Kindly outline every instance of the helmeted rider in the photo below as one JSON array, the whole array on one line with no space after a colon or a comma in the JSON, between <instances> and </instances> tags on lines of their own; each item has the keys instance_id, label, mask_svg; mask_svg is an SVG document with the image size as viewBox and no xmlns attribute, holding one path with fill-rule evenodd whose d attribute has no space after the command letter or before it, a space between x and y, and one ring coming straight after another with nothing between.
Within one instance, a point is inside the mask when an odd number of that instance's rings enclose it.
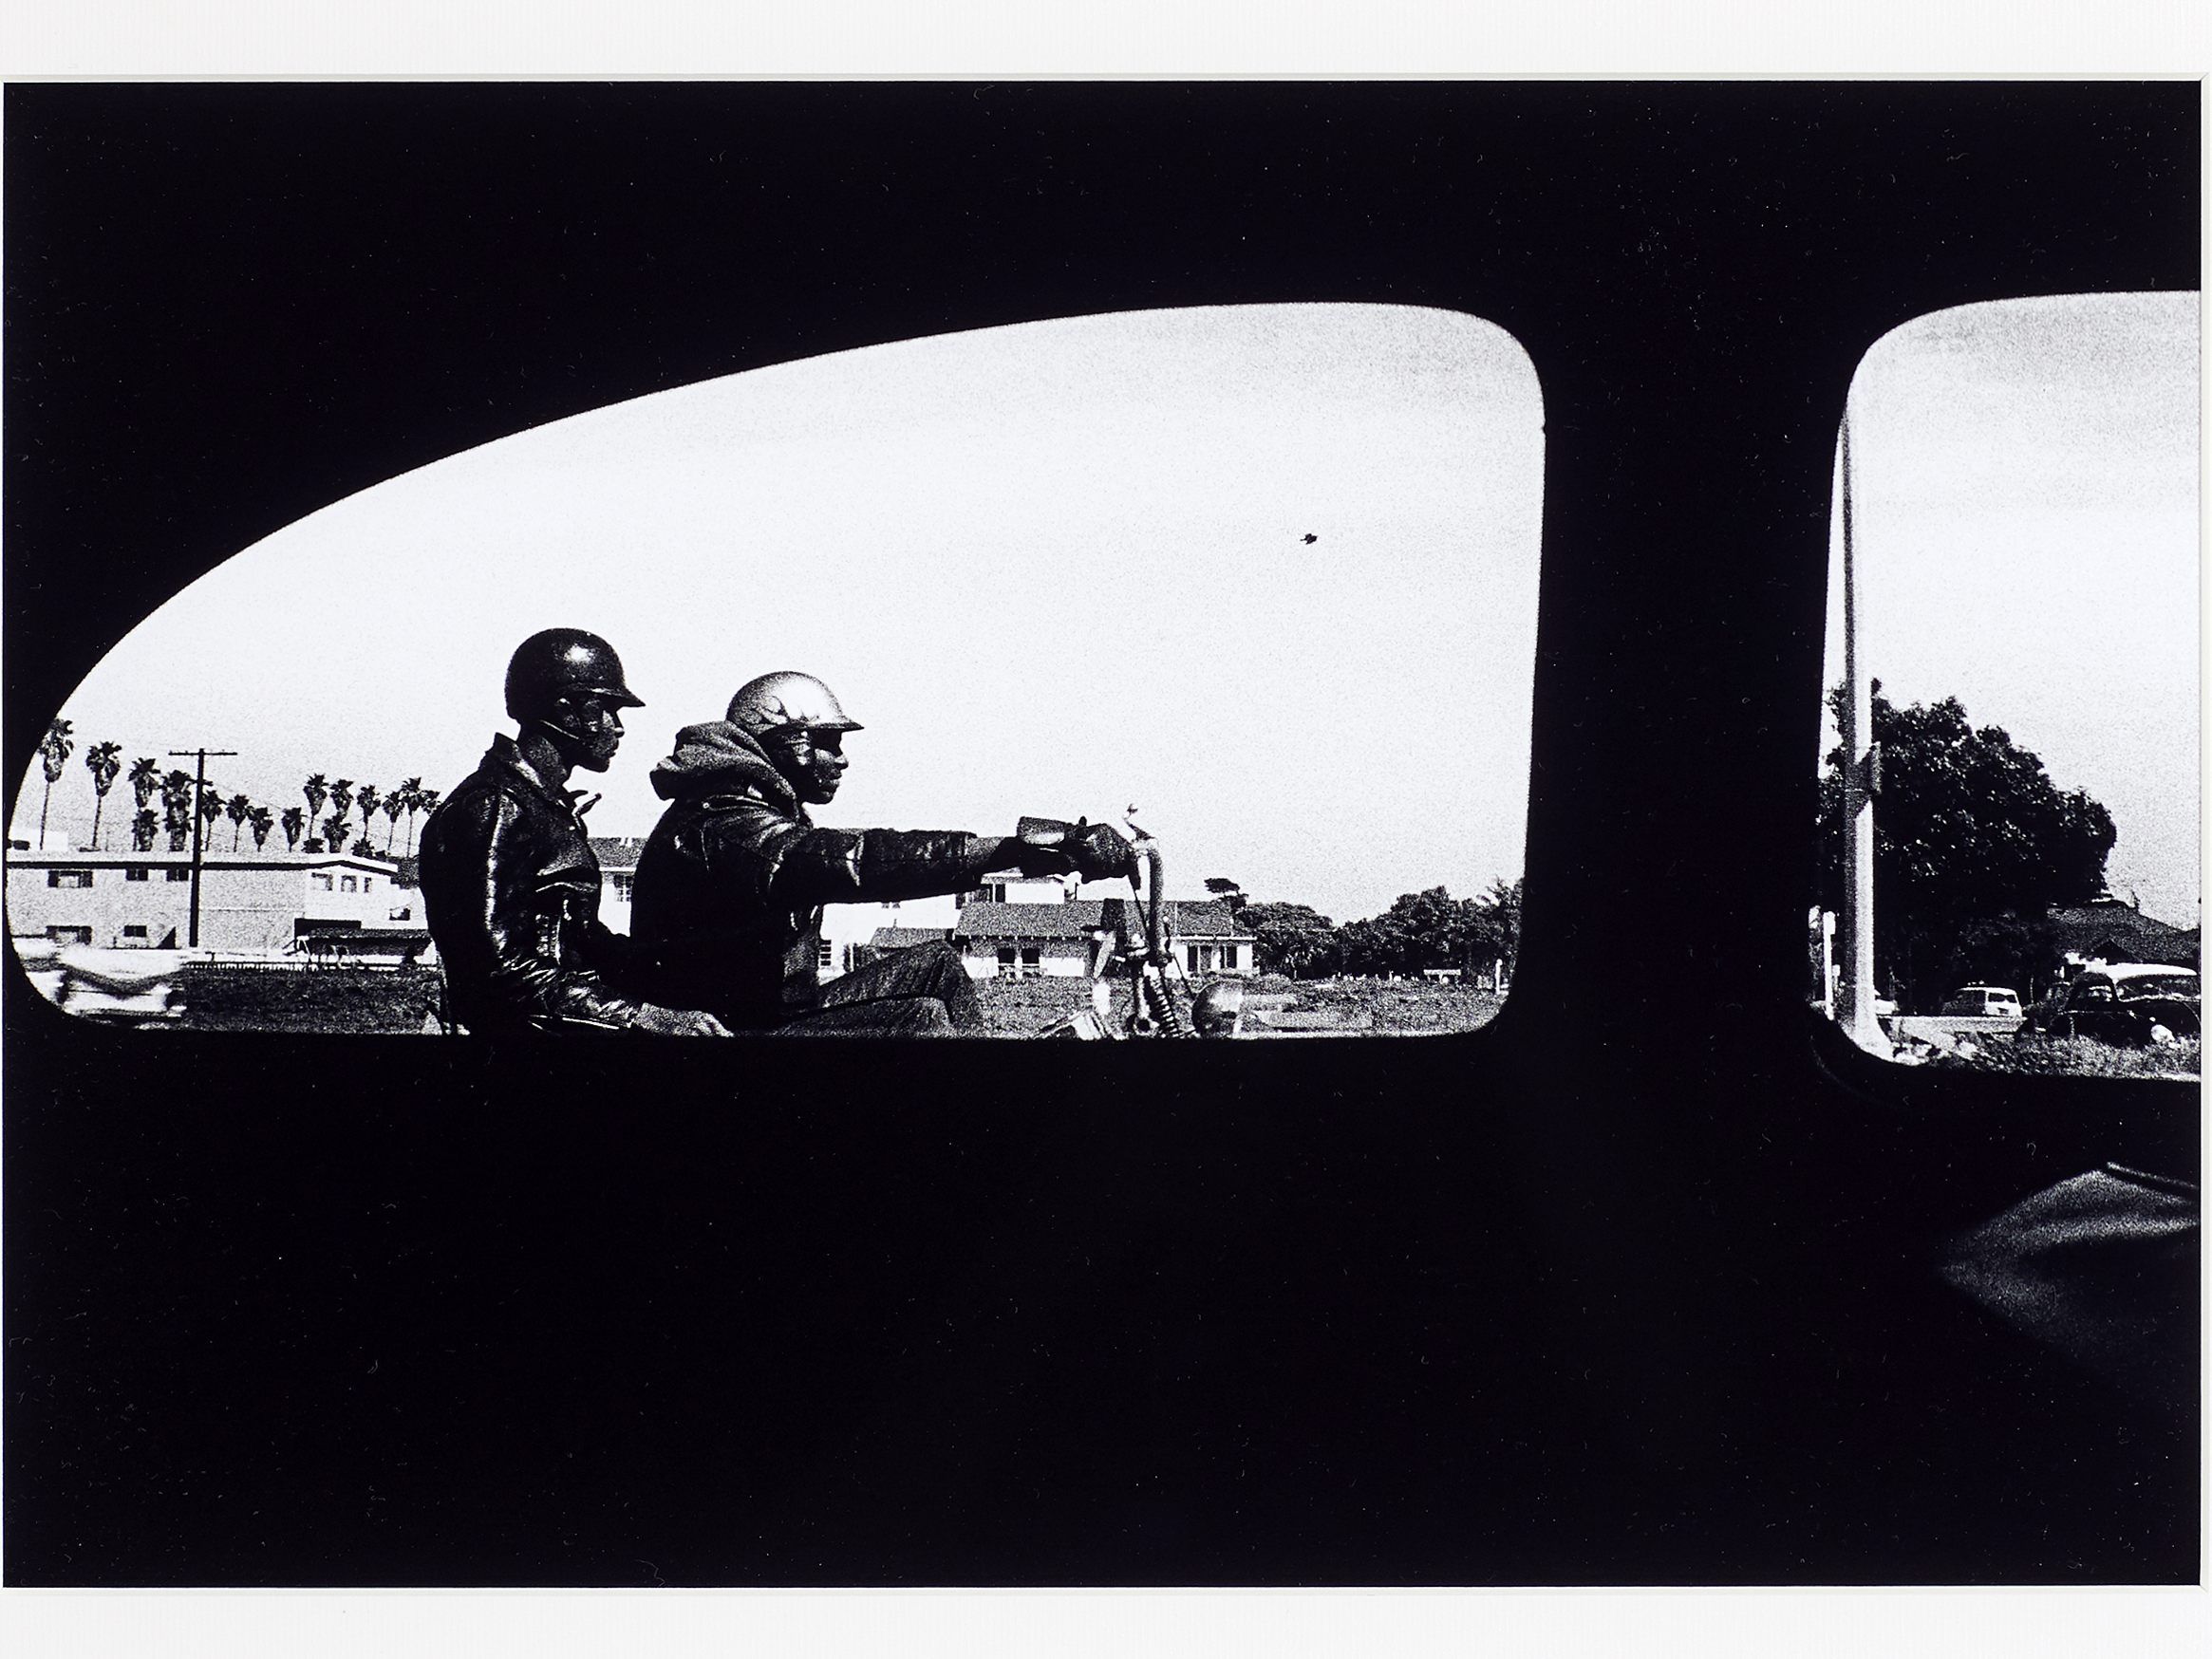
<instances>
[{"instance_id":1,"label":"helmeted rider","mask_svg":"<svg viewBox=\"0 0 2212 1659\"><path fill-rule=\"evenodd\" d=\"M505 707L519 727L517 736L497 736L476 771L451 792L423 826L419 875L428 926L441 958L451 1016L470 1032L487 1034L573 1025L635 1029L673 1035L727 1035L711 1016L640 1000L630 986L635 961L628 943L598 921L601 875L572 792L564 787L574 769L606 772L624 736L620 710L644 704L628 687L620 661L608 642L581 629L554 628L532 636L514 652L505 678Z\"/></svg>"},{"instance_id":2,"label":"helmeted rider","mask_svg":"<svg viewBox=\"0 0 2212 1659\"><path fill-rule=\"evenodd\" d=\"M670 803L641 854L633 889L633 938L649 963L647 982L661 1000L709 1011L734 1030L779 1030L795 1034L963 1035L983 1030L981 1007L957 952L942 942L897 951L824 985L817 977L822 907L826 904L903 900L966 891L997 870L1102 879L1130 871L1131 844L1109 826L1033 819L1010 838L964 832L817 829L805 809L832 801L846 771L844 735L860 729L827 685L811 675L784 670L754 679L737 692L723 719L683 728L672 755L652 771L654 790Z\"/></svg>"}]
</instances>

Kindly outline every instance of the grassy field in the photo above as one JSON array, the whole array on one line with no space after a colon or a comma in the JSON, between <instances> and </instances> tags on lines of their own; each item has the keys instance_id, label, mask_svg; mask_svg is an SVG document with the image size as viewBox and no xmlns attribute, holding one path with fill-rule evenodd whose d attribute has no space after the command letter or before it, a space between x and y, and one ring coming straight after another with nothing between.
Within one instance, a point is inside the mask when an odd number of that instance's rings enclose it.
<instances>
[{"instance_id":1,"label":"grassy field","mask_svg":"<svg viewBox=\"0 0 2212 1659\"><path fill-rule=\"evenodd\" d=\"M1242 1035L1257 1037L1289 1031L1358 1035L1430 1035L1475 1030L1494 1017L1501 1000L1486 991L1421 981L1348 979L1297 980L1263 975L1244 981L1248 1004ZM1081 979L979 981L978 989L990 1031L997 1035L1028 1035L1089 1006L1089 980ZM1128 1013L1127 984L1115 983L1113 1020L1117 1028ZM1178 1006L1187 1016L1189 999L1178 997Z\"/></svg>"},{"instance_id":2,"label":"grassy field","mask_svg":"<svg viewBox=\"0 0 2212 1659\"><path fill-rule=\"evenodd\" d=\"M340 967L309 972L194 964L182 974L183 1027L196 1030L304 1033L420 1035L439 999L439 975L429 967L390 971ZM1473 1030L1494 1017L1500 999L1484 991L1415 981L1334 980L1300 981L1264 976L1245 982L1249 1004L1244 1033L1251 1037L1290 1031L1349 1035L1422 1035ZM1090 1006L1090 981L1080 979L980 981L977 987L991 1035L1029 1036ZM1129 1010L1126 982L1115 984L1113 1022L1117 1030ZM1187 1015L1188 997L1179 997L1178 1006Z\"/></svg>"},{"instance_id":3,"label":"grassy field","mask_svg":"<svg viewBox=\"0 0 2212 1659\"><path fill-rule=\"evenodd\" d=\"M425 1016L438 1006L441 975L433 968L394 969L333 968L309 971L191 964L182 971L180 990L186 1012L179 1022L186 1029L212 1031L258 1031L355 1035L422 1033Z\"/></svg>"},{"instance_id":4,"label":"grassy field","mask_svg":"<svg viewBox=\"0 0 2212 1659\"><path fill-rule=\"evenodd\" d=\"M2170 1044L2133 1049L2113 1047L2089 1038L2023 1034L1977 1037L1955 1052L1933 1054L1924 1063L1932 1068L2021 1074L2198 1078L2201 1074L2201 1037L2191 1037Z\"/></svg>"}]
</instances>

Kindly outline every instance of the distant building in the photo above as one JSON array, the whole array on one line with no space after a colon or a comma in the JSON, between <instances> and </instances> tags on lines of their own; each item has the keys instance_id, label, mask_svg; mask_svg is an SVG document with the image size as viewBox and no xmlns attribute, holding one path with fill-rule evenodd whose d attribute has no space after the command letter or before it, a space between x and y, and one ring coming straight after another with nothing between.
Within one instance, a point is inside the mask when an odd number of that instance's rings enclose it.
<instances>
[{"instance_id":1,"label":"distant building","mask_svg":"<svg viewBox=\"0 0 2212 1659\"><path fill-rule=\"evenodd\" d=\"M639 858L646 844L644 838L590 836L590 842L600 866L602 881L600 920L613 931L626 935L630 932L630 914L635 873Z\"/></svg>"},{"instance_id":2,"label":"distant building","mask_svg":"<svg viewBox=\"0 0 2212 1659\"><path fill-rule=\"evenodd\" d=\"M2197 929L2184 930L2148 916L2121 899L2104 898L2086 905L2052 910L2050 918L2064 962L2062 975L2068 978L2088 963L2127 961L2198 966L2200 939Z\"/></svg>"},{"instance_id":3,"label":"distant building","mask_svg":"<svg viewBox=\"0 0 2212 1659\"><path fill-rule=\"evenodd\" d=\"M970 899L963 906L950 936L971 979L1081 976L1088 971L1094 933L1107 925L1107 901L1078 900L1051 903L1003 903ZM1224 903L1168 900L1162 917L1167 945L1190 977L1215 976L1247 977L1256 972L1256 936L1242 926Z\"/></svg>"},{"instance_id":4,"label":"distant building","mask_svg":"<svg viewBox=\"0 0 2212 1659\"><path fill-rule=\"evenodd\" d=\"M1098 901L1046 903L1004 903L971 900L964 904L950 936L971 979L1059 977L1080 977L1088 971L1094 931L1101 925L1103 904Z\"/></svg>"},{"instance_id":5,"label":"distant building","mask_svg":"<svg viewBox=\"0 0 2212 1659\"><path fill-rule=\"evenodd\" d=\"M256 851L210 853L202 859L199 945L214 950L263 953L284 952L314 934L419 931L422 926L420 892L399 884L394 862L351 854ZM185 854L123 851L11 851L7 857L6 902L9 934L106 947L178 947L188 941L192 862Z\"/></svg>"}]
</instances>

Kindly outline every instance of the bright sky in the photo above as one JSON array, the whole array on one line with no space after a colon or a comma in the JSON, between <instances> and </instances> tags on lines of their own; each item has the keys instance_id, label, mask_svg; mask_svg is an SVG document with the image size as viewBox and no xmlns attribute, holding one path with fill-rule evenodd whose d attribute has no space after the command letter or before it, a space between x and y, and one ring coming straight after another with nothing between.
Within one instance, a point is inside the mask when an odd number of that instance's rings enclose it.
<instances>
[{"instance_id":1,"label":"bright sky","mask_svg":"<svg viewBox=\"0 0 2212 1659\"><path fill-rule=\"evenodd\" d=\"M2199 299L2195 293L2079 296L1971 306L1925 316L1884 338L1858 370L1850 403L1862 661L1898 704L1958 696L1975 725L1997 725L2040 757L2061 789L2083 788L2110 810L2119 832L2107 881L2123 898L2133 890L2147 912L2183 926L2197 925L2200 892ZM1831 573L1827 684L1841 680L1840 565Z\"/></svg>"},{"instance_id":2,"label":"bright sky","mask_svg":"<svg viewBox=\"0 0 2212 1659\"><path fill-rule=\"evenodd\" d=\"M847 740L853 769L824 823L1010 831L1020 813L1115 818L1133 801L1167 850L1172 892L1228 874L1259 898L1303 901L1340 920L1376 913L1402 892L1441 883L1465 895L1522 870L1537 588L1543 416L1533 367L1503 330L1455 312L1376 306L1258 306L1133 313L1037 324L882 345L694 384L513 436L362 492L242 550L126 636L63 708L78 740L52 820L83 843L92 807L84 746L115 737L129 757L200 743L242 752L209 774L282 811L309 773L451 789L505 722L499 680L514 643L544 625L586 626L611 639L644 699L590 823L599 834L645 834L658 813L647 775L681 724L720 718L732 691L758 672L795 667L822 676L867 729ZM42 778L34 763L12 821L35 829Z\"/></svg>"}]
</instances>

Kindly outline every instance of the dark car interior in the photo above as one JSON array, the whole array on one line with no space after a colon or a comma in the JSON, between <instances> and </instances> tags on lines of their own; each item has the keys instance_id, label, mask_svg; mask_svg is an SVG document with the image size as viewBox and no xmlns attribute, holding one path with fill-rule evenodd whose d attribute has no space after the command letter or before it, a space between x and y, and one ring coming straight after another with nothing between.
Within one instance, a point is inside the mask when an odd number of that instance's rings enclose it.
<instances>
[{"instance_id":1,"label":"dark car interior","mask_svg":"<svg viewBox=\"0 0 2212 1659\"><path fill-rule=\"evenodd\" d=\"M6 1576L12 1585L860 1585L2179 1583L2199 1572L2198 1089L2179 1082L1915 1071L1863 1054L1807 1005L1805 954L1834 441L1854 365L1885 331L1940 308L2007 297L2197 288L2200 90L2194 84L13 84L6 92L6 760L22 776L48 717L114 641L201 572L299 515L402 472L531 425L722 373L920 335L1139 308L1326 299L1452 308L1508 328L1533 360L1546 406L1542 570L1521 961L1502 1015L1467 1036L1280 1043L807 1045L143 1035L65 1018L6 968ZM1999 1314L1943 1269L1971 1229L2109 1164L2150 1181L2185 1254L2091 1264L2142 1339L2090 1352ZM313 631L269 646L312 675Z\"/></svg>"}]
</instances>

